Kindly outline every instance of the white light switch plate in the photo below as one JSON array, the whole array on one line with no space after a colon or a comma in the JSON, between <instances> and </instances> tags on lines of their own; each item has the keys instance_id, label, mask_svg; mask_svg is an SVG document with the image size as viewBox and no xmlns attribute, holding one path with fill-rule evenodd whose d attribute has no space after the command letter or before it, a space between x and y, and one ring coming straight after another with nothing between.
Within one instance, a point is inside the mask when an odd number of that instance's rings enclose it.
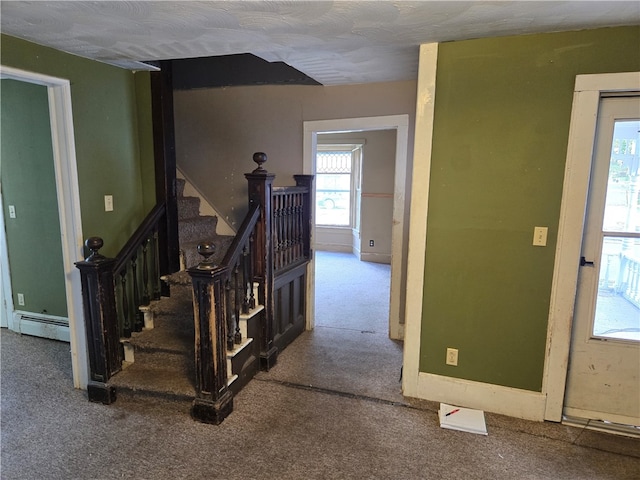
<instances>
[{"instance_id":1,"label":"white light switch plate","mask_svg":"<svg viewBox=\"0 0 640 480\"><path fill-rule=\"evenodd\" d=\"M105 195L104 198L105 207L105 211L108 212L113 211L113 196L111 195Z\"/></svg>"},{"instance_id":2,"label":"white light switch plate","mask_svg":"<svg viewBox=\"0 0 640 480\"><path fill-rule=\"evenodd\" d=\"M534 227L533 246L547 246L547 241L548 227Z\"/></svg>"}]
</instances>

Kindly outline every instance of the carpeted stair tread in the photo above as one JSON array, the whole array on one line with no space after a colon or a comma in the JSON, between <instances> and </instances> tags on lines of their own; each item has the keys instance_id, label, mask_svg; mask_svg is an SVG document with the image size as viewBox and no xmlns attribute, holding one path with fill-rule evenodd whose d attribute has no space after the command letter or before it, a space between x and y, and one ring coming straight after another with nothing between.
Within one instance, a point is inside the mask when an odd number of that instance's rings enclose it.
<instances>
[{"instance_id":1,"label":"carpeted stair tread","mask_svg":"<svg viewBox=\"0 0 640 480\"><path fill-rule=\"evenodd\" d=\"M129 342L135 349L136 357L139 351L143 351L154 352L154 351L180 353L188 352L193 350L194 334L193 314L189 315L178 315L174 316L162 315L156 316L154 322L156 326L152 329L132 334Z\"/></svg>"},{"instance_id":2,"label":"carpeted stair tread","mask_svg":"<svg viewBox=\"0 0 640 480\"><path fill-rule=\"evenodd\" d=\"M193 309L191 281L190 277L186 271L182 271L163 277L163 281L171 286L170 290L172 294L168 297L163 297L161 300L152 302L149 308L155 315L173 315L177 312L192 312ZM174 278L180 278L181 282L176 282Z\"/></svg>"},{"instance_id":3,"label":"carpeted stair tread","mask_svg":"<svg viewBox=\"0 0 640 480\"><path fill-rule=\"evenodd\" d=\"M117 387L120 393L123 389L157 395L172 397L182 397L194 399L195 395L195 370L193 358L186 355L179 355L157 352L152 354L145 354L137 355L136 362L129 365L111 379L110 383Z\"/></svg>"},{"instance_id":4,"label":"carpeted stair tread","mask_svg":"<svg viewBox=\"0 0 640 480\"><path fill-rule=\"evenodd\" d=\"M178 219L180 220L188 218L194 218L199 216L200 203L200 199L196 197L177 197L178 207Z\"/></svg>"},{"instance_id":5,"label":"carpeted stair tread","mask_svg":"<svg viewBox=\"0 0 640 480\"><path fill-rule=\"evenodd\" d=\"M178 225L179 235L179 241L181 246L187 242L200 242L204 240L208 240L216 236L217 220L218 220L217 216L198 216L194 217L181 219Z\"/></svg>"}]
</instances>

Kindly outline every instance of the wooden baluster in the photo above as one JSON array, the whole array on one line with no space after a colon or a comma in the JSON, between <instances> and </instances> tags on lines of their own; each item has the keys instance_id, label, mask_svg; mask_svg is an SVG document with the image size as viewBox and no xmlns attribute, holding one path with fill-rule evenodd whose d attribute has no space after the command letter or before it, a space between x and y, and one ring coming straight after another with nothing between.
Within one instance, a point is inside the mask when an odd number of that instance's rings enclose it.
<instances>
[{"instance_id":1,"label":"wooden baluster","mask_svg":"<svg viewBox=\"0 0 640 480\"><path fill-rule=\"evenodd\" d=\"M133 327L134 331L139 332L141 331L144 325L144 315L142 311L140 311L138 307L141 305L139 291L139 287L137 265L137 253L133 255L131 262L132 268L133 298L133 302L131 306L133 311L133 316L134 320Z\"/></svg>"},{"instance_id":2,"label":"wooden baluster","mask_svg":"<svg viewBox=\"0 0 640 480\"><path fill-rule=\"evenodd\" d=\"M142 275L143 285L143 289L142 304L147 306L150 302L149 285L149 272L147 256L148 254L148 247L150 243L150 237L143 241L142 247L143 267Z\"/></svg>"},{"instance_id":3,"label":"wooden baluster","mask_svg":"<svg viewBox=\"0 0 640 480\"><path fill-rule=\"evenodd\" d=\"M292 197L290 193L286 193L284 197L285 207L285 215L284 213L285 220L284 224L285 232L284 259L283 261L284 265L289 265L291 262L290 251L291 253L291 197Z\"/></svg>"},{"instance_id":4,"label":"wooden baluster","mask_svg":"<svg viewBox=\"0 0 640 480\"><path fill-rule=\"evenodd\" d=\"M157 229L153 232L152 243L152 255L154 271L152 276L153 280L152 286L153 296L153 300L158 300L161 298L162 288L162 283L160 271L160 264L159 241L159 234Z\"/></svg>"},{"instance_id":5,"label":"wooden baluster","mask_svg":"<svg viewBox=\"0 0 640 480\"><path fill-rule=\"evenodd\" d=\"M303 196L300 192L297 196L296 219L296 226L297 230L296 237L296 258L298 259L302 258L302 245L303 235L302 231L303 217Z\"/></svg>"},{"instance_id":6,"label":"wooden baluster","mask_svg":"<svg viewBox=\"0 0 640 480\"><path fill-rule=\"evenodd\" d=\"M278 194L273 198L275 203L274 208L276 231L276 238L274 243L275 249L274 256L276 264L275 265L275 271L283 267L282 257L282 253L284 237L283 226L282 195Z\"/></svg>"},{"instance_id":7,"label":"wooden baluster","mask_svg":"<svg viewBox=\"0 0 640 480\"><path fill-rule=\"evenodd\" d=\"M233 307L234 319L233 342L239 345L242 341L242 336L240 330L240 316L242 303L245 296L246 288L243 290L242 285L246 285L241 280L240 262L242 258L240 256L234 268L234 300Z\"/></svg>"},{"instance_id":8,"label":"wooden baluster","mask_svg":"<svg viewBox=\"0 0 640 480\"><path fill-rule=\"evenodd\" d=\"M298 194L294 192L291 196L291 236L290 247L291 251L290 255L292 264L297 260L296 252L297 246L297 196Z\"/></svg>"},{"instance_id":9,"label":"wooden baluster","mask_svg":"<svg viewBox=\"0 0 640 480\"><path fill-rule=\"evenodd\" d=\"M233 313L234 309L231 308L232 304L232 290L230 278L225 281L225 289L224 293L225 297L225 306L224 310L225 316L224 320L226 323L226 348L230 351L234 349L234 340L233 342L234 334L234 326Z\"/></svg>"},{"instance_id":10,"label":"wooden baluster","mask_svg":"<svg viewBox=\"0 0 640 480\"><path fill-rule=\"evenodd\" d=\"M249 301L249 308L253 310L256 306L256 301L254 291L254 263L253 252L255 251L253 247L254 239L254 233L252 232L249 239L249 247L248 251L249 255L248 264L249 275L248 276L250 284L249 287L250 292Z\"/></svg>"},{"instance_id":11,"label":"wooden baluster","mask_svg":"<svg viewBox=\"0 0 640 480\"><path fill-rule=\"evenodd\" d=\"M248 264L250 260L249 254L248 245L245 244L243 248L241 257L242 269L242 283L243 287L242 304L242 313L245 314L249 313L250 309L250 297L252 290L251 285L252 281L249 275L249 266Z\"/></svg>"},{"instance_id":12,"label":"wooden baluster","mask_svg":"<svg viewBox=\"0 0 640 480\"><path fill-rule=\"evenodd\" d=\"M129 315L129 308L127 290L127 271L126 266L120 273L121 278L122 292L122 306L123 324L123 328L122 335L126 338L130 338L132 331L132 327Z\"/></svg>"}]
</instances>

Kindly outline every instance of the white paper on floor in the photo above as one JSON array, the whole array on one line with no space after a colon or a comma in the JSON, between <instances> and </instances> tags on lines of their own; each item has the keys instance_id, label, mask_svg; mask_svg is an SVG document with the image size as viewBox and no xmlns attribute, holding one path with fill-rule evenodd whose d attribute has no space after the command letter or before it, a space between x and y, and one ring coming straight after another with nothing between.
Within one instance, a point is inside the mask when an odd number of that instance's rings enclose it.
<instances>
[{"instance_id":1,"label":"white paper on floor","mask_svg":"<svg viewBox=\"0 0 640 480\"><path fill-rule=\"evenodd\" d=\"M440 403L439 418L441 428L456 430L477 434L488 435L483 411L455 406L443 403Z\"/></svg>"}]
</instances>

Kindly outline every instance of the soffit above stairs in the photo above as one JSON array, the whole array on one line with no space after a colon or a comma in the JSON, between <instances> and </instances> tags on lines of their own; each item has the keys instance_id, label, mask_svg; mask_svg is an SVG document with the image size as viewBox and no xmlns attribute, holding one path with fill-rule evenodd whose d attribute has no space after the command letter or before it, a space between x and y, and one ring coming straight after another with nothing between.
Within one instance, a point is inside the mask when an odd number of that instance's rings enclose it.
<instances>
[{"instance_id":1,"label":"soffit above stairs","mask_svg":"<svg viewBox=\"0 0 640 480\"><path fill-rule=\"evenodd\" d=\"M419 44L484 37L640 24L640 4L636 1L555 1L551 2L417 1L182 1L67 1L45 2L7 1L1 3L1 28L4 33L81 56L136 70L153 68L140 62L251 53L269 62L284 62L324 85L364 83L416 79Z\"/></svg>"}]
</instances>

